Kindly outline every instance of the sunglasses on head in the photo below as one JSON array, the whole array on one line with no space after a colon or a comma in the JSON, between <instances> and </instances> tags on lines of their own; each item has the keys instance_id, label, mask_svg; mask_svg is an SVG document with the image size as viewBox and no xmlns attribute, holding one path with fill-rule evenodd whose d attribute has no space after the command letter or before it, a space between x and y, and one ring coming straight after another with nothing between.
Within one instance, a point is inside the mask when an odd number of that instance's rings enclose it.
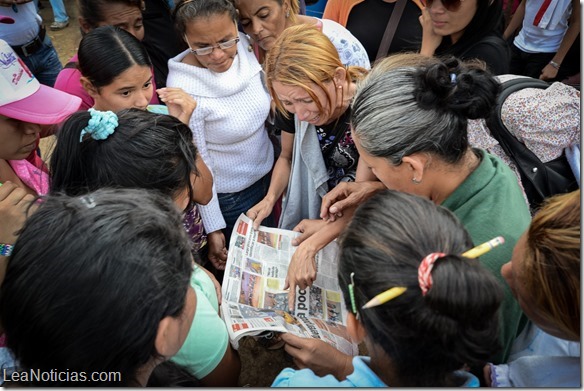
<instances>
[{"instance_id":1,"label":"sunglasses on head","mask_svg":"<svg viewBox=\"0 0 584 391\"><path fill-rule=\"evenodd\" d=\"M449 11L457 11L459 8L461 4L462 0L440 0L445 9ZM436 0L420 0L423 6L427 8L431 7L433 3Z\"/></svg>"}]
</instances>

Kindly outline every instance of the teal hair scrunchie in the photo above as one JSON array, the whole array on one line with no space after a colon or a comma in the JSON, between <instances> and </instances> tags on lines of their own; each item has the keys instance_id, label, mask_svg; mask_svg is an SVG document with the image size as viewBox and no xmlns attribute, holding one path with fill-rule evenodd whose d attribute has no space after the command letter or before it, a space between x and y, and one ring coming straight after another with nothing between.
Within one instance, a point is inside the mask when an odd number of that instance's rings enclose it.
<instances>
[{"instance_id":1,"label":"teal hair scrunchie","mask_svg":"<svg viewBox=\"0 0 584 391\"><path fill-rule=\"evenodd\" d=\"M94 140L105 140L113 133L118 125L118 117L113 111L100 111L90 108L88 111L90 112L91 116L87 126L81 131L80 138L81 143L85 134L89 134Z\"/></svg>"}]
</instances>

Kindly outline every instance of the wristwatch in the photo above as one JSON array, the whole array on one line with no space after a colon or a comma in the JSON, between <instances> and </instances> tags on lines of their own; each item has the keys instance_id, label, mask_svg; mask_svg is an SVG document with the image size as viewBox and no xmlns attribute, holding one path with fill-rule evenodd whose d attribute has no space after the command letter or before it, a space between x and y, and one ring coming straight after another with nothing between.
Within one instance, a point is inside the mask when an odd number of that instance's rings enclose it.
<instances>
[{"instance_id":1,"label":"wristwatch","mask_svg":"<svg viewBox=\"0 0 584 391\"><path fill-rule=\"evenodd\" d=\"M556 69L559 69L560 68L560 64L559 64L556 62L552 60L552 61L549 62L550 65Z\"/></svg>"}]
</instances>

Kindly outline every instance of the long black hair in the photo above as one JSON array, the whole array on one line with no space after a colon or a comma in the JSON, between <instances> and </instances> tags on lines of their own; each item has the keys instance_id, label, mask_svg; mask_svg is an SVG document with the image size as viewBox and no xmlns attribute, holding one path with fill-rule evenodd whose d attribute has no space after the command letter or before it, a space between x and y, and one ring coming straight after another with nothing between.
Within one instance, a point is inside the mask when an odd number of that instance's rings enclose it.
<instances>
[{"instance_id":1,"label":"long black hair","mask_svg":"<svg viewBox=\"0 0 584 391\"><path fill-rule=\"evenodd\" d=\"M90 112L77 112L68 119L57 134L57 143L50 159L51 179L50 192L63 192L69 195L80 195L103 187L126 188L140 188L158 191L168 196L174 197L188 187L191 200L194 192L191 181L191 173L197 174L196 163L197 152L189 127L172 116L156 114L137 109L126 109L117 113L118 125L113 133L106 140L95 140L88 136L80 143L80 132L87 126L91 116Z\"/></svg>"},{"instance_id":2,"label":"long black hair","mask_svg":"<svg viewBox=\"0 0 584 391\"><path fill-rule=\"evenodd\" d=\"M454 372L466 364L470 366L484 362L499 350L499 332L498 309L503 297L502 289L496 278L475 259L468 259L459 255L472 247L471 239L461 222L449 211L419 196L388 190L373 197L358 208L351 222L341 237L338 276L348 310L352 308L348 286L354 272L354 297L358 315L372 343L380 347L391 360L391 372L398 378L392 380L402 386L428 387L433 386L454 386L460 383ZM418 282L418 267L426 256L437 251L447 254L437 260L431 273L433 284L424 297ZM360 308L374 297L392 287L407 287L405 293L382 305L367 309Z\"/></svg>"},{"instance_id":3,"label":"long black hair","mask_svg":"<svg viewBox=\"0 0 584 391\"><path fill-rule=\"evenodd\" d=\"M450 37L444 37L440 45L436 50L436 55L452 55L460 57L471 47L487 35L493 35L502 36L504 25L504 20L501 0L477 0L477 9L475 15L467 26L462 36L455 44L452 44Z\"/></svg>"}]
</instances>

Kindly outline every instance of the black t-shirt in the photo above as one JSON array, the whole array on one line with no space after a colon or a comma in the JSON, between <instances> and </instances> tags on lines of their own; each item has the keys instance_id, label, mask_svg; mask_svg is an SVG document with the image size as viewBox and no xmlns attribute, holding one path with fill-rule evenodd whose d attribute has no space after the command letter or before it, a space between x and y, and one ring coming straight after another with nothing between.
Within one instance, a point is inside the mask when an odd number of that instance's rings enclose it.
<instances>
[{"instance_id":1,"label":"black t-shirt","mask_svg":"<svg viewBox=\"0 0 584 391\"><path fill-rule=\"evenodd\" d=\"M315 126L319 140L324 160L329 176L328 184L330 190L337 184L342 181L354 181L359 155L351 135L350 124L350 117L351 111L349 107L338 119L328 124L321 126ZM294 115L290 114L288 120L278 112L275 119L275 127L285 132L294 134L295 130Z\"/></svg>"},{"instance_id":2,"label":"black t-shirt","mask_svg":"<svg viewBox=\"0 0 584 391\"><path fill-rule=\"evenodd\" d=\"M352 8L348 17L346 28L359 40L366 50L372 65L375 60L384 33L396 3L389 3L382 0L365 0ZM419 19L421 12L420 8L412 1L408 0L389 48L388 54L406 51L418 51L420 47L422 38L422 29Z\"/></svg>"},{"instance_id":3,"label":"black t-shirt","mask_svg":"<svg viewBox=\"0 0 584 391\"><path fill-rule=\"evenodd\" d=\"M509 73L509 68L511 52L507 42L502 37L499 33L492 31L474 42L466 43L463 48L456 45L450 45L449 41L443 41L436 51L435 55L439 56L449 54L464 60L478 59L484 61L491 72L495 75L500 75Z\"/></svg>"}]
</instances>

